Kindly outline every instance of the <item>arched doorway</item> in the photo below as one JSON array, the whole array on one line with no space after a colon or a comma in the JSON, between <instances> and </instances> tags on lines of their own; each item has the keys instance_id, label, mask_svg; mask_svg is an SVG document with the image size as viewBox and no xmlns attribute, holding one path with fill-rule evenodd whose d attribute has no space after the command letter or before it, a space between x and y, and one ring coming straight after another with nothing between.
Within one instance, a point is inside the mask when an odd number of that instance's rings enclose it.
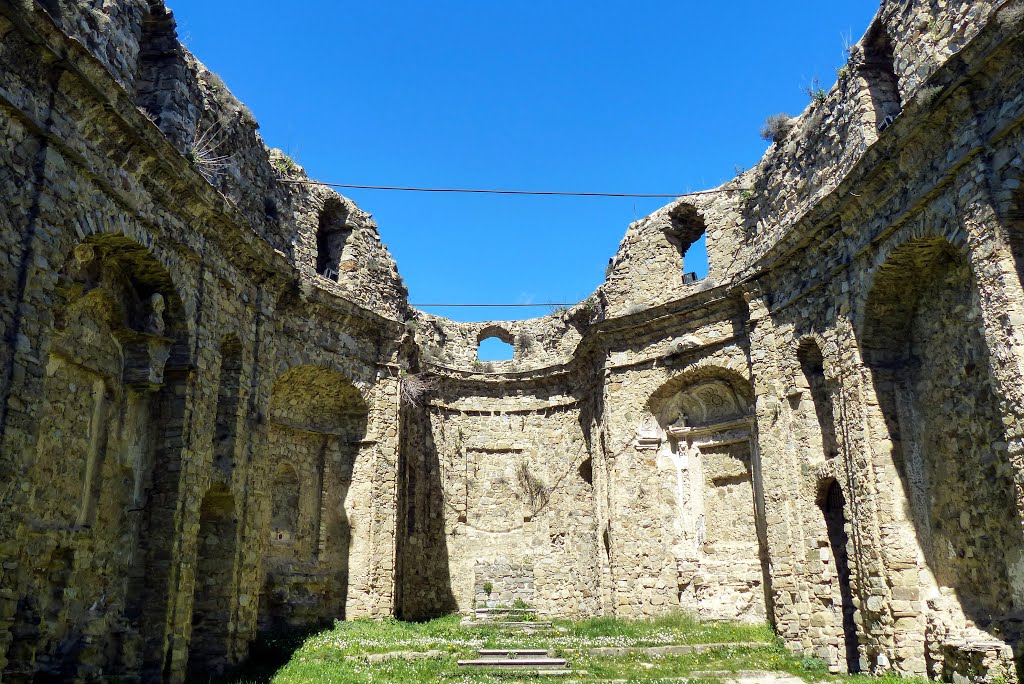
<instances>
[{"instance_id":1,"label":"arched doorway","mask_svg":"<svg viewBox=\"0 0 1024 684\"><path fill-rule=\"evenodd\" d=\"M661 437L658 461L660 470L665 470L666 490L674 490L676 513L665 546L673 549L677 559L680 606L708 619L740 619L759 622L767 618L766 573L762 508L759 497L760 473L753 442L752 392L748 381L725 369L705 368L675 378L653 394L647 408L655 418Z\"/></svg>"}]
</instances>

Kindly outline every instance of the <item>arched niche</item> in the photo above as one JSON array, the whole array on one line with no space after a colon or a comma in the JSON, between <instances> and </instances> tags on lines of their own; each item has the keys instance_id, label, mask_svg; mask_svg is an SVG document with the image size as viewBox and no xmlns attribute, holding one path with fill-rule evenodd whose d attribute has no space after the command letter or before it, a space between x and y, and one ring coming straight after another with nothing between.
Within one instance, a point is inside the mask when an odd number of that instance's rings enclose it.
<instances>
[{"instance_id":1,"label":"arched niche","mask_svg":"<svg viewBox=\"0 0 1024 684\"><path fill-rule=\"evenodd\" d=\"M222 341L220 347L221 357L213 443L215 476L226 483L230 482L235 466L235 453L238 431L242 365L242 346L236 335L228 335Z\"/></svg>"},{"instance_id":2,"label":"arched niche","mask_svg":"<svg viewBox=\"0 0 1024 684\"><path fill-rule=\"evenodd\" d=\"M46 656L48 634L107 628L92 624L103 616L88 607L97 604L124 616L123 651L105 652L106 671L159 671L164 657L167 608L171 599L171 565L175 536L174 516L178 506L187 381L191 371L191 346L187 313L170 274L150 249L121 234L94 234L75 246L58 273L44 337L42 366L46 369L34 422L40 426L25 486L32 492L33 517L47 521L41 537L52 536L75 552L83 545L90 551L78 557L81 571L69 576L67 590L77 598L57 613L42 614L35 657ZM37 603L51 590L45 578L36 578L19 589L26 604ZM99 572L110 578L114 591L84 580ZM46 562L35 556L39 543L25 549L27 566ZM78 651L65 657L64 665L74 670ZM9 668L19 668L17 658L9 659Z\"/></svg>"},{"instance_id":3,"label":"arched niche","mask_svg":"<svg viewBox=\"0 0 1024 684\"><path fill-rule=\"evenodd\" d=\"M763 554L763 509L759 497L760 478L753 441L752 391L748 380L725 368L706 367L683 374L664 385L652 395L646 407L658 426L658 467L666 481L665 491L673 491L677 534L671 545L677 558L680 605L706 618L721 619L765 620L766 612Z\"/></svg>"},{"instance_id":4,"label":"arched niche","mask_svg":"<svg viewBox=\"0 0 1024 684\"><path fill-rule=\"evenodd\" d=\"M841 657L842 669L850 673L861 672L857 612L851 566L850 542L848 531L847 503L841 484L832 477L820 483L818 501L825 529L828 566L821 573L825 584L824 591L815 591L815 596L826 604L813 619L820 623L832 622L837 632L836 637L842 648L836 655Z\"/></svg>"},{"instance_id":5,"label":"arched niche","mask_svg":"<svg viewBox=\"0 0 1024 684\"><path fill-rule=\"evenodd\" d=\"M879 486L889 495L882 499L883 514L893 516L892 533L900 538L888 541L891 582L921 587L924 599L935 609L932 618L954 630L965 628L967 618L983 629L999 629L1004 616L1024 607L1024 578L1020 574L1022 541L1017 519L1014 486L1007 463L1006 440L996 383L992 375L975 282L967 257L942 237L923 237L896 246L878 268L865 306L858 339L876 400L865 403ZM914 564L917 549L929 572ZM923 620L906 628L924 630Z\"/></svg>"},{"instance_id":6,"label":"arched niche","mask_svg":"<svg viewBox=\"0 0 1024 684\"><path fill-rule=\"evenodd\" d=\"M893 41L884 22L879 18L871 26L866 33L863 44L863 58L859 67L859 72L866 84L871 107L872 120L876 133L885 130L902 111L902 100L898 78L896 74L895 53Z\"/></svg>"},{"instance_id":7,"label":"arched niche","mask_svg":"<svg viewBox=\"0 0 1024 684\"><path fill-rule=\"evenodd\" d=\"M273 494L266 513L264 558L265 580L259 612L260 629L313 626L344 618L349 591L359 572L349 566L355 552L362 558L368 557L368 539L353 534L353 520L369 520L372 501L371 461L360 458L366 433L369 409L359 389L342 373L322 365L304 365L291 368L276 379L272 387L269 413L268 486L283 488Z\"/></svg>"},{"instance_id":8,"label":"arched niche","mask_svg":"<svg viewBox=\"0 0 1024 684\"><path fill-rule=\"evenodd\" d=\"M295 470L290 464L285 463L278 466L271 488L270 544L292 544L297 534L299 527L300 502L301 485Z\"/></svg>"},{"instance_id":9,"label":"arched niche","mask_svg":"<svg viewBox=\"0 0 1024 684\"><path fill-rule=\"evenodd\" d=\"M822 460L834 458L839 453L835 427L832 388L826 376L824 359L817 341L812 338L806 338L798 345L797 358L800 368L800 376L797 380L801 386L800 403L796 408L805 424L810 424L809 446L814 453L806 455L808 463L817 464Z\"/></svg>"}]
</instances>

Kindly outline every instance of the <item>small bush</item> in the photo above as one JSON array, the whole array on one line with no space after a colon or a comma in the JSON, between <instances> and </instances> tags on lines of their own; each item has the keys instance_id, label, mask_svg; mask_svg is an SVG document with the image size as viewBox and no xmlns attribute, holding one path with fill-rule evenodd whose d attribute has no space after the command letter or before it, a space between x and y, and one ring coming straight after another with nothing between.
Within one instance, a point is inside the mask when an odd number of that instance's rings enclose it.
<instances>
[{"instance_id":1,"label":"small bush","mask_svg":"<svg viewBox=\"0 0 1024 684\"><path fill-rule=\"evenodd\" d=\"M774 143L780 143L788 134L792 129L794 125L792 117L784 113L777 113L768 117L760 130L760 135L764 140Z\"/></svg>"},{"instance_id":2,"label":"small bush","mask_svg":"<svg viewBox=\"0 0 1024 684\"><path fill-rule=\"evenodd\" d=\"M799 666L802 671L817 674L828 674L828 665L822 660L816 657L810 656L803 656L799 661Z\"/></svg>"},{"instance_id":3,"label":"small bush","mask_svg":"<svg viewBox=\"0 0 1024 684\"><path fill-rule=\"evenodd\" d=\"M489 581L482 582L482 587L486 595L489 596L493 593L493 583Z\"/></svg>"},{"instance_id":4,"label":"small bush","mask_svg":"<svg viewBox=\"0 0 1024 684\"><path fill-rule=\"evenodd\" d=\"M932 107L942 93L943 89L939 86L924 86L919 91L916 98L924 108L928 108Z\"/></svg>"},{"instance_id":5,"label":"small bush","mask_svg":"<svg viewBox=\"0 0 1024 684\"><path fill-rule=\"evenodd\" d=\"M806 86L802 89L815 104L821 104L827 99L827 92L821 87L819 79L815 77L809 86Z\"/></svg>"},{"instance_id":6,"label":"small bush","mask_svg":"<svg viewBox=\"0 0 1024 684\"><path fill-rule=\"evenodd\" d=\"M282 153L272 160L272 165L279 175L284 176L289 176L298 173L300 167L289 157Z\"/></svg>"}]
</instances>

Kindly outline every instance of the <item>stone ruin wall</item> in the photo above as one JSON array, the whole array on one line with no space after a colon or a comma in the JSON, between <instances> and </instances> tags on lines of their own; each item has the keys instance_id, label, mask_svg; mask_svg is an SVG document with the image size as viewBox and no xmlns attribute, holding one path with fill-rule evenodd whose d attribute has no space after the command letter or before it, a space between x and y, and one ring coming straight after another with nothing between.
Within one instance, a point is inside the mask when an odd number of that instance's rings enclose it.
<instances>
[{"instance_id":1,"label":"stone ruin wall","mask_svg":"<svg viewBox=\"0 0 1024 684\"><path fill-rule=\"evenodd\" d=\"M522 598L545 615L642 617L681 608L711 619L769 620L793 650L823 657L833 669L1015 679L1024 610L1024 352L1024 190L1024 6L1019 2L885 3L832 90L802 113L755 167L714 193L687 196L629 226L601 287L577 307L528 321L456 323L410 309L402 281L369 215L332 190L302 183L304 170L261 142L253 116L176 39L174 18L160 0L1 2L0 10L0 235L0 332L0 666L4 680L112 678L173 681L240 662L256 634L366 616L417 618ZM711 272L696 283L684 280L686 247L706 233ZM515 345L513 361L479 364L475 348L491 335ZM209 141L220 161L203 162Z\"/></svg>"}]
</instances>

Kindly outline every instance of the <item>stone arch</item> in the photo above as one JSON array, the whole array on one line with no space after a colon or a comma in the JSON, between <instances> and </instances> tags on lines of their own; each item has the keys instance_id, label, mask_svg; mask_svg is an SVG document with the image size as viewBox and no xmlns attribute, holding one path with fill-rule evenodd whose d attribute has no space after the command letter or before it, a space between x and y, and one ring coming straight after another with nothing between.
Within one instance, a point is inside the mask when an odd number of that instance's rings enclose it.
<instances>
[{"instance_id":1,"label":"stone arch","mask_svg":"<svg viewBox=\"0 0 1024 684\"><path fill-rule=\"evenodd\" d=\"M767 615L763 517L763 500L760 494L760 476L753 436L753 395L749 380L735 371L722 367L707 365L683 373L665 383L651 395L646 407L656 422L659 435L658 470L664 474L666 492L673 491L676 504L676 537L665 545L676 550L679 575L680 606L706 618L764 620Z\"/></svg>"},{"instance_id":2,"label":"stone arch","mask_svg":"<svg viewBox=\"0 0 1024 684\"><path fill-rule=\"evenodd\" d=\"M237 538L237 519L234 498L223 485L213 485L204 497L200 509L198 534L196 542L196 557L188 663L189 678L208 678L212 675L223 674L232 656L232 633L231 620L236 599L234 593Z\"/></svg>"},{"instance_id":3,"label":"stone arch","mask_svg":"<svg viewBox=\"0 0 1024 684\"><path fill-rule=\"evenodd\" d=\"M259 614L260 629L315 626L344 618L350 589L362 569L357 563L368 562L367 539L352 534L355 521L368 518L372 483L369 460L360 458L366 433L369 409L359 390L343 373L323 365L295 365L277 377L270 392L268 474L287 477L290 487L298 484L296 529L289 543L267 543L264 553L265 580ZM271 538L276 527L272 511L266 511L266 537Z\"/></svg>"},{"instance_id":4,"label":"stone arch","mask_svg":"<svg viewBox=\"0 0 1024 684\"><path fill-rule=\"evenodd\" d=\"M750 415L753 403L753 393L750 381L738 372L725 366L704 365L689 370L667 381L652 394L646 406L662 428L666 429L682 420L688 425L699 426Z\"/></svg>"},{"instance_id":5,"label":"stone arch","mask_svg":"<svg viewBox=\"0 0 1024 684\"><path fill-rule=\"evenodd\" d=\"M919 234L888 246L865 303L859 343L877 403L867 402L869 433L881 478L891 478L893 496L890 515L905 522L887 546L896 567L889 570L894 585L920 586L919 573L911 548L919 550L934 581L923 598L932 599L936 619L954 629L963 629L967 617L979 626L992 626L1024 601L1024 582L1010 571L1020 563L1021 538L1016 520L1013 482L1006 473L1005 436L995 381L991 374L988 348L983 336L977 287L964 250L943 237ZM914 629L923 631L923 618Z\"/></svg>"},{"instance_id":6,"label":"stone arch","mask_svg":"<svg viewBox=\"0 0 1024 684\"><path fill-rule=\"evenodd\" d=\"M343 269L343 252L353 229L347 223L349 214L348 209L340 197L332 194L326 198L318 215L318 220L316 236L316 272L329 280L336 280Z\"/></svg>"},{"instance_id":7,"label":"stone arch","mask_svg":"<svg viewBox=\"0 0 1024 684\"><path fill-rule=\"evenodd\" d=\"M213 454L214 476L226 483L230 482L234 469L239 417L238 411L241 387L241 376L243 363L241 342L235 334L224 336L220 346L221 357L213 441Z\"/></svg>"}]
</instances>

